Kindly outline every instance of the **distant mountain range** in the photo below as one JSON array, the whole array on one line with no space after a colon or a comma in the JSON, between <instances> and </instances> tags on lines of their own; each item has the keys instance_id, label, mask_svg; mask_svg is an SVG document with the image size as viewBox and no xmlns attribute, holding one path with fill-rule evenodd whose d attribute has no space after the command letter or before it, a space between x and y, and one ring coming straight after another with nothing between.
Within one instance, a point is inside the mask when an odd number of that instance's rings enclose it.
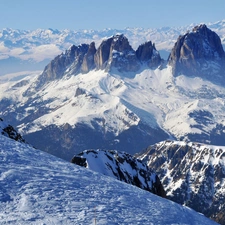
<instances>
[{"instance_id":1,"label":"distant mountain range","mask_svg":"<svg viewBox=\"0 0 225 225\"><path fill-rule=\"evenodd\" d=\"M132 47L136 50L139 45L147 41L152 41L160 53L161 57L166 60L179 35L185 34L188 30L192 30L196 24L191 24L191 25L180 27L164 27L156 29L131 28L127 28L120 30L115 29L95 30L80 30L76 31L72 30L43 29L31 30L15 30L8 28L0 30L0 66L1 68L0 75L24 71L43 70L44 66L53 58L70 47L72 45L78 45L84 43L89 44L94 41L97 48L103 40L112 36L118 33L123 34L128 38ZM220 37L223 45L225 45L225 21L224 20L213 23L206 24L209 28L217 33Z\"/></svg>"}]
</instances>

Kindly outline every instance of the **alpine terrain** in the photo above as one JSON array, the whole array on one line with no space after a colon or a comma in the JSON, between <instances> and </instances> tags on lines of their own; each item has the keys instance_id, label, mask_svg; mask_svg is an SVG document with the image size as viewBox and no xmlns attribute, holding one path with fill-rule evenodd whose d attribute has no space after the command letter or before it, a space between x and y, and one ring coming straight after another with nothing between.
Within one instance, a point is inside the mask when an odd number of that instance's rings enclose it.
<instances>
[{"instance_id":1,"label":"alpine terrain","mask_svg":"<svg viewBox=\"0 0 225 225\"><path fill-rule=\"evenodd\" d=\"M155 44L149 41L139 45L135 51L124 34L117 34L102 41L97 48L94 42L89 44L73 45L67 50L53 59L39 76L29 76L17 81L10 81L1 83L0 94L1 98L0 105L1 116L11 124L17 127L19 131L28 142L38 148L70 161L74 155L86 149L114 149L132 154L136 153L150 145L170 138L180 140L196 141L218 145L225 145L224 132L224 98L225 94L224 83L225 70L224 69L225 55L220 39L217 34L202 23L185 34L179 36L170 53L168 61L163 60Z\"/></svg>"},{"instance_id":2,"label":"alpine terrain","mask_svg":"<svg viewBox=\"0 0 225 225\"><path fill-rule=\"evenodd\" d=\"M149 224L199 224L212 225L216 223L189 208L160 197L136 187L116 180L112 178L96 173L53 156L33 148L25 143L14 140L2 135L6 131L2 130L9 125L0 120L0 155L1 159L0 170L0 223L3 224Z\"/></svg>"},{"instance_id":3,"label":"alpine terrain","mask_svg":"<svg viewBox=\"0 0 225 225\"><path fill-rule=\"evenodd\" d=\"M135 158L127 153L123 152L119 152L114 150L86 150L74 156L71 162L84 167L103 174L136 186L153 193L158 195L162 197L166 197L166 194L162 185L157 175L152 169L148 168L147 164Z\"/></svg>"},{"instance_id":4,"label":"alpine terrain","mask_svg":"<svg viewBox=\"0 0 225 225\"><path fill-rule=\"evenodd\" d=\"M150 146L144 151L136 155L139 159L148 164L149 167L156 171L166 191L168 198L178 203L188 206L222 224L225 224L225 147L207 145L191 142L169 141L164 141L151 146Z\"/></svg>"},{"instance_id":5,"label":"alpine terrain","mask_svg":"<svg viewBox=\"0 0 225 225\"><path fill-rule=\"evenodd\" d=\"M19 77L17 79L32 73L43 70L44 66L50 62L53 58L70 47L72 45L78 45L81 43L86 43L90 44L93 40L98 48L104 38L112 36L118 33L123 33L129 40L134 49L137 49L140 44L150 40L156 44L162 58L167 59L170 52L179 35L184 34L189 30L191 30L197 24L190 24L190 25L179 27L147 28L149 29L139 28L111 29L111 28L100 30L59 30L50 28L48 29L24 30L5 28L0 31L0 65L1 69L0 73L0 79L6 80L11 79L15 79L15 75ZM220 37L223 45L225 45L225 20L224 20L206 24L212 30L216 32ZM7 76L2 77L1 75L7 75Z\"/></svg>"}]
</instances>

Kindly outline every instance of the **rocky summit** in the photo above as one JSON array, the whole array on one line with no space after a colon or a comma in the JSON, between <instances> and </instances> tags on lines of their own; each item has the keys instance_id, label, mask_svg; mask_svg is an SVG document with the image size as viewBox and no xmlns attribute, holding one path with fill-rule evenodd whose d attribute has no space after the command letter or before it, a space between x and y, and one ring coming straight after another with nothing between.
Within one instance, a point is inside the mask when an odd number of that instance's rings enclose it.
<instances>
[{"instance_id":1,"label":"rocky summit","mask_svg":"<svg viewBox=\"0 0 225 225\"><path fill-rule=\"evenodd\" d=\"M167 193L168 198L176 202L190 207L197 211L202 213L221 224L225 224L225 147L222 147L190 142L164 141L148 147L146 150L136 155L138 159L140 159L157 173Z\"/></svg>"},{"instance_id":2,"label":"rocky summit","mask_svg":"<svg viewBox=\"0 0 225 225\"><path fill-rule=\"evenodd\" d=\"M166 197L166 194L162 185L158 177L154 171L149 168L146 164L135 158L131 155L127 153L123 152L119 152L114 150L86 150L76 155L72 158L71 162L84 167L88 168L92 170L103 174L117 179L126 183L134 185L140 188L148 191L158 195L162 197Z\"/></svg>"},{"instance_id":3,"label":"rocky summit","mask_svg":"<svg viewBox=\"0 0 225 225\"><path fill-rule=\"evenodd\" d=\"M137 72L141 67L141 63L142 65L145 61L150 68L154 68L160 65L162 60L159 53L156 49L154 43L153 45L151 41L139 46L136 52L132 47L131 47L127 38L122 34L117 34L105 40L103 40L97 50L93 41L91 44L82 44L77 46L73 45L68 50L54 58L45 68L43 72L39 77L37 81L36 88L40 87L50 81L56 80L61 78L65 75L75 75L81 73L87 73L94 69L100 70L104 70L108 72L112 71L125 72Z\"/></svg>"},{"instance_id":4,"label":"rocky summit","mask_svg":"<svg viewBox=\"0 0 225 225\"><path fill-rule=\"evenodd\" d=\"M224 82L225 68L225 53L219 37L216 33L207 28L207 26L203 24L194 27L192 31L180 36L174 46L169 57L168 62L172 67L173 75L177 76L183 74L190 76L199 76L215 82Z\"/></svg>"}]
</instances>

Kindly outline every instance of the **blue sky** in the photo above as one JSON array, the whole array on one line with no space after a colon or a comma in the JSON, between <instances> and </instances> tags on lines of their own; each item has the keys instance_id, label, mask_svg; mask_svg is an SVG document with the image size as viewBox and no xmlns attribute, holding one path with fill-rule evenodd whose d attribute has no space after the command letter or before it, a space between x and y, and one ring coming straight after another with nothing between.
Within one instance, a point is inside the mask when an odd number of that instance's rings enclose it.
<instances>
[{"instance_id":1,"label":"blue sky","mask_svg":"<svg viewBox=\"0 0 225 225\"><path fill-rule=\"evenodd\" d=\"M17 29L28 29L33 30L39 28L68 29L78 30L79 29L95 29L100 30L106 28L114 28L121 29L129 27L158 28L168 26L177 26L188 25L192 23L211 22L215 22L219 20L225 19L225 0L140 0L0 0L0 30L7 27Z\"/></svg>"}]
</instances>

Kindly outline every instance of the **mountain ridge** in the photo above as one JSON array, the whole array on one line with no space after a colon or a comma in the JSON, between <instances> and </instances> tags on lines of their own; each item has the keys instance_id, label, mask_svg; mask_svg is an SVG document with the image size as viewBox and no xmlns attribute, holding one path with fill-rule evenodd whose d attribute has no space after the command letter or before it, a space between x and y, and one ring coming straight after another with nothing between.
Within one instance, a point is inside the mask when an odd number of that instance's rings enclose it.
<instances>
[{"instance_id":1,"label":"mountain ridge","mask_svg":"<svg viewBox=\"0 0 225 225\"><path fill-rule=\"evenodd\" d=\"M0 42L4 51L1 52L1 56L0 65L2 66L1 75L14 72L29 70L33 67L36 70L40 70L53 58L70 47L72 44L78 45L81 43L86 43L90 44L94 40L98 48L102 40L118 33L123 33L129 40L135 51L139 45L150 40L155 43L156 47L160 52L162 58L166 60L178 36L193 28L196 24L191 24L183 27L168 27L155 29L133 28L126 28L122 30L112 29L98 30L100 31L91 30L75 31L65 30L61 31L52 29L45 30L43 29L39 29L32 31L23 31L11 29L2 29L0 32ZM225 39L225 25L224 20L213 23L206 23L207 26L219 34L224 47ZM11 66L7 66L8 62ZM13 70L13 67L18 69Z\"/></svg>"},{"instance_id":2,"label":"mountain ridge","mask_svg":"<svg viewBox=\"0 0 225 225\"><path fill-rule=\"evenodd\" d=\"M167 197L172 200L183 205L186 205L207 216L215 220L221 224L225 224L224 203L225 156L225 146L216 146L190 142L168 141L167 140L148 147L147 149L135 155L137 158L148 164L149 167L156 171L167 193Z\"/></svg>"}]
</instances>

